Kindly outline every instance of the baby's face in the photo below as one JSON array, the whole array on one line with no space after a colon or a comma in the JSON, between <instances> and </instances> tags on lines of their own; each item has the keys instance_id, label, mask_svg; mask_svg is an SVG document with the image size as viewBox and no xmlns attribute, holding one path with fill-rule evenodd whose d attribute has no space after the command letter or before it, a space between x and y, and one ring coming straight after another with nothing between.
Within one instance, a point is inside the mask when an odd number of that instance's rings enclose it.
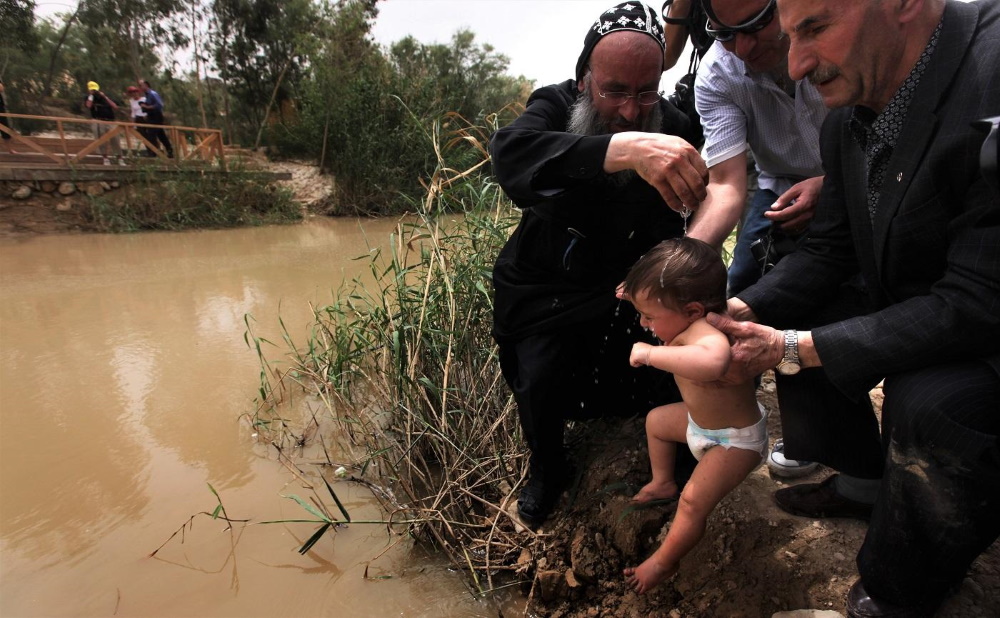
<instances>
[{"instance_id":1,"label":"baby's face","mask_svg":"<svg viewBox=\"0 0 1000 618\"><path fill-rule=\"evenodd\" d=\"M688 328L691 322L682 312L664 305L656 297L650 297L648 290L642 290L632 301L633 305L640 314L640 325L647 330L651 330L658 339L669 344L676 336Z\"/></svg>"}]
</instances>

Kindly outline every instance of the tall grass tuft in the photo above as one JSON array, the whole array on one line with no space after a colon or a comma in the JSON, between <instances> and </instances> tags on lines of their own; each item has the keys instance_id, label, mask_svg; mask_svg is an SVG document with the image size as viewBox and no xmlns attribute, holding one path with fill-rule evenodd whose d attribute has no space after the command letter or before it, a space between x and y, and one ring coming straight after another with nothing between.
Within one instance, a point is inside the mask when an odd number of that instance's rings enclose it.
<instances>
[{"instance_id":1,"label":"tall grass tuft","mask_svg":"<svg viewBox=\"0 0 1000 618\"><path fill-rule=\"evenodd\" d=\"M525 539L507 512L527 469L514 405L500 373L496 348L491 337L492 301L491 271L496 255L516 221L516 214L498 186L481 171L488 160L485 144L489 128L466 126L446 134L437 123L429 130L439 165L426 183L426 198L412 205L418 214L397 226L386 249L370 251L365 282L358 278L341 288L333 304L314 309L314 322L306 341L299 346L285 330L288 368L280 369L264 360L259 338L252 339L264 365L255 427L283 449L290 426L276 405L300 385L313 395L325 417L334 421L340 435L359 455L354 463L389 512L389 521L406 520L411 535L434 542L457 565L468 569L480 592L494 588L492 577L499 571L513 571ZM476 152L479 160L461 170L448 166L457 147L465 158ZM323 448L332 442L325 436Z\"/></svg>"}]
</instances>

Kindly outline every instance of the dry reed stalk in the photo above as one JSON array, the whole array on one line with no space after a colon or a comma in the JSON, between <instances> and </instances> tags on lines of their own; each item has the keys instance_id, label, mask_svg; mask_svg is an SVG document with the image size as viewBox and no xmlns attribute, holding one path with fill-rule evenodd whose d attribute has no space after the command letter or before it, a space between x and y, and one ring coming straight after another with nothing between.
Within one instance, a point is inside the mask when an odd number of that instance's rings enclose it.
<instances>
[{"instance_id":1,"label":"dry reed stalk","mask_svg":"<svg viewBox=\"0 0 1000 618\"><path fill-rule=\"evenodd\" d=\"M333 305L314 309L315 322L305 346L296 346L286 330L288 370L276 371L261 352L261 340L252 339L263 364L260 406L251 419L259 430L293 435L269 437L277 447L303 440L308 432L301 429L295 437L290 423L280 417L278 404L291 393L293 385L312 393L323 414L314 426L331 421L339 435L319 434L328 462L333 460L325 447L338 438L363 452L354 465L363 472L357 478L374 487L392 522L402 515L412 536L431 540L457 566L466 568L478 591L493 590L496 573L524 573L515 563L522 548L534 542L535 535L516 526L506 507L526 475L526 460L513 403L502 379L491 333L492 318L491 273L493 261L515 220L513 209L492 180L478 173L487 160L474 161L461 172L444 162L450 148L463 148L483 158L488 130L468 128L457 132L444 147L434 144L440 161L428 184L418 221L399 225L387 249L369 252L369 269L376 283L364 288L358 280L340 290ZM457 221L442 221L442 214L457 211L466 213ZM439 143L440 126L431 131Z\"/></svg>"}]
</instances>

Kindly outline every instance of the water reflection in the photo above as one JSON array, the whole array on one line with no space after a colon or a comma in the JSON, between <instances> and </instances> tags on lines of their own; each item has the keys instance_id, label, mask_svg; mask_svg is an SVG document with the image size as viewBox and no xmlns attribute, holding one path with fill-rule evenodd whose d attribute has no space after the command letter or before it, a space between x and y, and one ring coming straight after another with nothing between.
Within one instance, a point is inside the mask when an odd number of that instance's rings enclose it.
<instances>
[{"instance_id":1,"label":"water reflection","mask_svg":"<svg viewBox=\"0 0 1000 618\"><path fill-rule=\"evenodd\" d=\"M341 281L363 267L351 259L368 251L368 235L383 243L394 222L318 221L299 226L169 234L63 236L0 241L0 615L224 616L389 614L430 615L470 616L485 613L464 591L461 581L432 564L425 573L411 568L404 546L378 560L387 573L407 573L381 583L362 580L363 567L389 543L383 529L352 525L304 557L294 551L316 528L306 524L246 527L236 548L221 524L201 516L181 543L170 543L154 560L145 557L193 514L216 507L209 483L221 494L231 515L259 520L302 518L302 509L278 494L296 492L286 471L254 450L236 420L252 407L257 385L258 362L243 340L245 313L254 315L256 334L279 342L278 311L292 334L303 332L310 318L309 303L326 304ZM379 515L369 497L352 489L346 496L355 511Z\"/></svg>"}]
</instances>

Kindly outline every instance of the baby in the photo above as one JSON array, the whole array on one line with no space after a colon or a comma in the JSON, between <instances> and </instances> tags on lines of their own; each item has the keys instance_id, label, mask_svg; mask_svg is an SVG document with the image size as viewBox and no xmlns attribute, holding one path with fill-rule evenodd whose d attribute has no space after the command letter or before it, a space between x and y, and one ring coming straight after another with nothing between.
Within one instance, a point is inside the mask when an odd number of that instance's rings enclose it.
<instances>
[{"instance_id":1,"label":"baby","mask_svg":"<svg viewBox=\"0 0 1000 618\"><path fill-rule=\"evenodd\" d=\"M688 237L663 241L642 257L629 271L621 296L631 301L641 316L641 325L652 331L664 345L634 344L629 361L633 367L648 365L673 374L684 402L660 406L649 412L645 424L653 479L632 498L639 503L678 497L679 491L673 474L677 444L686 442L698 463L679 498L677 510L668 533L660 547L638 567L624 569L627 582L642 594L678 572L679 562L703 537L708 515L725 495L742 482L765 458L768 444L766 417L756 403L754 380L736 385L721 385L716 381L725 374L730 362L730 347L726 336L705 321L706 313L725 311L727 271L719 253L703 242Z\"/></svg>"}]
</instances>

